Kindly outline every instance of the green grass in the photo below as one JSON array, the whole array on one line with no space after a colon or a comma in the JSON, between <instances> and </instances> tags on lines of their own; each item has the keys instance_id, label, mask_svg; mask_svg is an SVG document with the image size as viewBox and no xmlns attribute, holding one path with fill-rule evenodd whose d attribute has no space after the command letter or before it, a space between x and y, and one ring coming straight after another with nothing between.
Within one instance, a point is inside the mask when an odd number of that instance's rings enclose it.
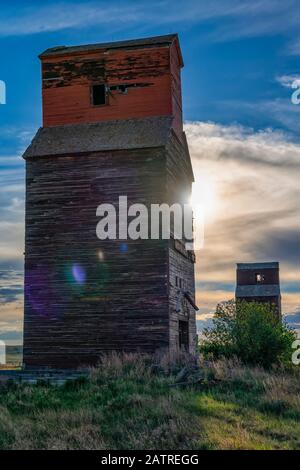
<instances>
[{"instance_id":1,"label":"green grass","mask_svg":"<svg viewBox=\"0 0 300 470\"><path fill-rule=\"evenodd\" d=\"M206 449L300 449L300 388L299 377L296 373L266 372L260 369L246 368L237 363L226 361L200 364L200 373L191 372L185 379L190 385L178 385L175 380L179 370L178 366L167 373L163 364L153 368L149 360L134 355L112 356L105 359L102 366L93 370L90 379L82 379L57 387L41 383L36 386L9 384L0 389L0 449Z\"/></svg>"}]
</instances>

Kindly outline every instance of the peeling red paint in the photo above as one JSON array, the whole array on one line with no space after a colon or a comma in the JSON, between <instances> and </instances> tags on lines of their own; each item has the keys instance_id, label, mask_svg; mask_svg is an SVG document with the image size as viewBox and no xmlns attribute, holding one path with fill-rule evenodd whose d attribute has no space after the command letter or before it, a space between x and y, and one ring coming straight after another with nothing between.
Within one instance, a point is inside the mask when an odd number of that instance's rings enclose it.
<instances>
[{"instance_id":1,"label":"peeling red paint","mask_svg":"<svg viewBox=\"0 0 300 470\"><path fill-rule=\"evenodd\" d=\"M52 57L42 57L43 97L43 126L51 126L108 120L170 115L174 116L174 127L177 131L182 132L182 115L180 70L182 65L178 56L177 48L175 43L170 46L160 46L127 50L121 50L84 52ZM130 87L126 94L114 92L109 93L106 105L96 107L91 104L90 94L92 84L104 83L108 86L127 84L136 84L141 86Z\"/></svg>"}]
</instances>

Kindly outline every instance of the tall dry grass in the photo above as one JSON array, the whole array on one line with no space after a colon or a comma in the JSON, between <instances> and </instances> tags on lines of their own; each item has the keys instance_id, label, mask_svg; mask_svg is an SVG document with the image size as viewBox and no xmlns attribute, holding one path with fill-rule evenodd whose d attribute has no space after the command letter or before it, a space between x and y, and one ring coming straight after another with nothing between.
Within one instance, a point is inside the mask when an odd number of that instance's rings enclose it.
<instances>
[{"instance_id":1,"label":"tall dry grass","mask_svg":"<svg viewBox=\"0 0 300 470\"><path fill-rule=\"evenodd\" d=\"M143 356L136 354L114 354L103 356L98 367L91 369L89 378L76 380L59 387L46 384L31 385L21 384L8 384L0 389L0 449L221 449L251 449L300 448L300 408L299 397L300 387L299 374L280 370L266 371L261 368L245 367L238 359L230 360L206 361L198 357L182 357L174 361L165 355Z\"/></svg>"}]
</instances>

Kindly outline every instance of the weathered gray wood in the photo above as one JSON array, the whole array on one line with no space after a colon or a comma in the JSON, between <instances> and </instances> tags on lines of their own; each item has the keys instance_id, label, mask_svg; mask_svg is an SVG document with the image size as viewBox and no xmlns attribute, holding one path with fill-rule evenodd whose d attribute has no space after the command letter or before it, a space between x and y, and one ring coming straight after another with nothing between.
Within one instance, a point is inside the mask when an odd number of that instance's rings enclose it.
<instances>
[{"instance_id":1,"label":"weathered gray wood","mask_svg":"<svg viewBox=\"0 0 300 470\"><path fill-rule=\"evenodd\" d=\"M174 275L183 278L189 291L194 294L194 263L174 249L174 240L126 240L99 240L96 236L96 209L99 204L106 202L117 204L119 195L127 195L129 204L137 202L146 204L166 202L171 194L168 184L174 176L168 168L169 155L165 148L109 152L28 159L26 163L27 180L26 214L25 302L24 349L24 363L28 366L74 367L80 364L95 364L102 352L115 350L153 352L159 349L167 349L172 345L172 352L178 351L178 323L179 315L175 312L178 293L174 286ZM194 348L195 320L191 307L187 306L186 312L180 315L190 320L190 348ZM73 265L80 265L86 277L84 282L78 283L72 276ZM182 165L177 159L176 177L182 179ZM185 161L184 152L180 160Z\"/></svg>"}]
</instances>

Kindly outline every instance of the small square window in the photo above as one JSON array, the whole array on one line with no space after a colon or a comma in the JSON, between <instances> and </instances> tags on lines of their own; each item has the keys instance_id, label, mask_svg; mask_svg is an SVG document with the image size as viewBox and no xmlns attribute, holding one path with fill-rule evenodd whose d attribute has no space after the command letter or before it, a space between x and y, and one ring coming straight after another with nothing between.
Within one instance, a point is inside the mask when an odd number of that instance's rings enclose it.
<instances>
[{"instance_id":1,"label":"small square window","mask_svg":"<svg viewBox=\"0 0 300 470\"><path fill-rule=\"evenodd\" d=\"M94 106L105 105L106 103L106 89L105 84L100 84L98 85L93 85L92 88L92 103Z\"/></svg>"},{"instance_id":2,"label":"small square window","mask_svg":"<svg viewBox=\"0 0 300 470\"><path fill-rule=\"evenodd\" d=\"M264 275L260 273L256 273L255 275L256 283L258 283L258 284L263 282L265 279Z\"/></svg>"},{"instance_id":3,"label":"small square window","mask_svg":"<svg viewBox=\"0 0 300 470\"><path fill-rule=\"evenodd\" d=\"M124 85L119 85L118 90L119 88L119 92L123 94L127 94L128 91L126 86Z\"/></svg>"}]
</instances>

